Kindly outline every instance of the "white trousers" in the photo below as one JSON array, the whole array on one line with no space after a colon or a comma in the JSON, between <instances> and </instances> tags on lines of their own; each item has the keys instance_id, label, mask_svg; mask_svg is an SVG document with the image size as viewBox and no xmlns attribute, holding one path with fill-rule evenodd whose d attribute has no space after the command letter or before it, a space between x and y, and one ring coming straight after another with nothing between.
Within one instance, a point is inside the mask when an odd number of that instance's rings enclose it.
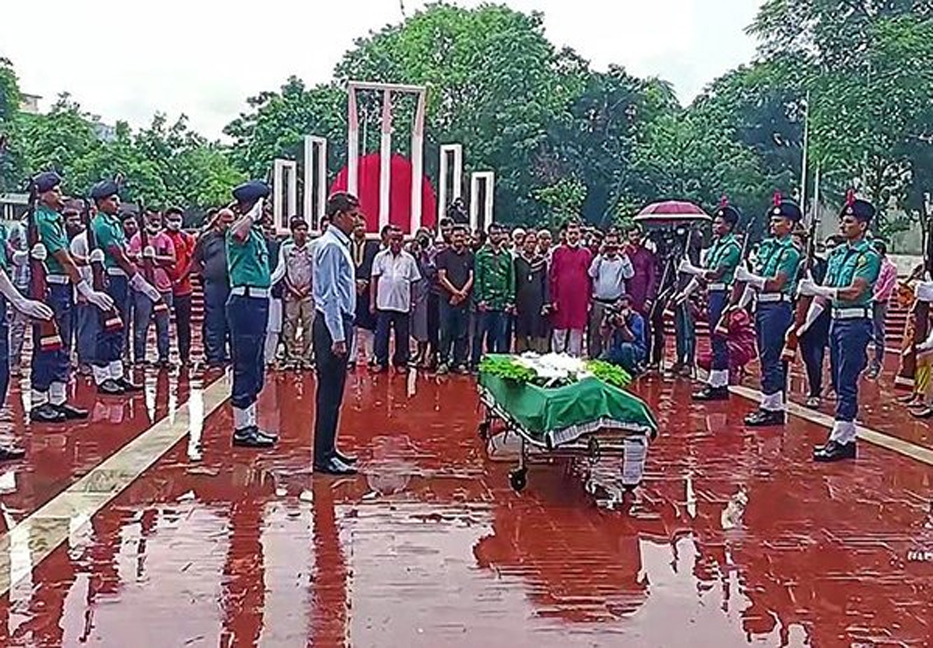
<instances>
[{"instance_id":1,"label":"white trousers","mask_svg":"<svg viewBox=\"0 0 933 648\"><path fill-rule=\"evenodd\" d=\"M555 353L566 353L574 357L582 357L583 353L583 330L569 329L555 329L553 332L553 349Z\"/></svg>"}]
</instances>

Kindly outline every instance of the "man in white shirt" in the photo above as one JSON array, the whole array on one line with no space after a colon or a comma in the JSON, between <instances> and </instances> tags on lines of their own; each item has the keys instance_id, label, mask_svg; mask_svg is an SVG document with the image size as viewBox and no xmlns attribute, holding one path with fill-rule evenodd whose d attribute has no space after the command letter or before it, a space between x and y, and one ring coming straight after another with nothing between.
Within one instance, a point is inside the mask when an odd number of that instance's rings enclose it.
<instances>
[{"instance_id":1,"label":"man in white shirt","mask_svg":"<svg viewBox=\"0 0 933 648\"><path fill-rule=\"evenodd\" d=\"M409 253L402 249L403 237L401 230L394 228L388 233L388 247L377 254L373 262L372 277L370 288L370 308L377 318L375 346L377 372L385 371L388 367L389 329L393 328L395 340L395 352L393 356L393 364L399 372L408 365L410 349L410 333L411 285L421 278L415 258Z\"/></svg>"},{"instance_id":2,"label":"man in white shirt","mask_svg":"<svg viewBox=\"0 0 933 648\"><path fill-rule=\"evenodd\" d=\"M599 254L592 260L589 271L593 287L593 299L588 321L588 350L590 358L600 358L603 350L602 324L608 307L615 303L626 291L626 282L634 276L634 266L626 254L620 253L618 235L611 231L604 239Z\"/></svg>"}]
</instances>

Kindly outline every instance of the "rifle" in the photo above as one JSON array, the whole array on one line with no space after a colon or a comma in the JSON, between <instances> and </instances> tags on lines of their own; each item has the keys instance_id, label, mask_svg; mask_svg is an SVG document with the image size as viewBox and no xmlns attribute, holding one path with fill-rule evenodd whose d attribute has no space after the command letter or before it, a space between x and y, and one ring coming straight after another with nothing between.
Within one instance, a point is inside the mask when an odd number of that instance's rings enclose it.
<instances>
[{"instance_id":1,"label":"rifle","mask_svg":"<svg viewBox=\"0 0 933 648\"><path fill-rule=\"evenodd\" d=\"M145 251L149 244L149 237L145 220L145 215L146 211L141 196L138 200L139 212L137 216L137 222L139 230L140 244L144 277L149 284L155 286L154 273L154 263L152 259L145 256ZM161 298L153 305L153 313L158 314L166 312L169 308Z\"/></svg>"},{"instance_id":2,"label":"rifle","mask_svg":"<svg viewBox=\"0 0 933 648\"><path fill-rule=\"evenodd\" d=\"M90 199L83 199L84 205L82 211L82 221L84 225L87 242L88 263L91 268L93 289L98 292L106 292L108 283L104 262L104 256L97 243L93 228L90 213ZM104 328L108 332L115 332L121 330L124 324L116 307L111 310L100 314Z\"/></svg>"},{"instance_id":3,"label":"rifle","mask_svg":"<svg viewBox=\"0 0 933 648\"><path fill-rule=\"evenodd\" d=\"M917 366L917 345L924 342L928 336L930 328L930 303L915 299L908 316L913 325L912 335L908 335L905 339L901 355L899 369L895 381L895 387L913 387ZM933 274L933 215L928 220L925 236L923 263L925 274Z\"/></svg>"},{"instance_id":4,"label":"rifle","mask_svg":"<svg viewBox=\"0 0 933 648\"><path fill-rule=\"evenodd\" d=\"M35 215L38 193L35 181L30 181L28 189L27 236L30 258L30 295L33 300L44 303L48 302L48 287L46 279L46 267L44 262L33 257L32 250L40 241ZM40 320L37 324L39 348L45 352L59 351L65 347L56 321L54 318L50 320Z\"/></svg>"},{"instance_id":5,"label":"rifle","mask_svg":"<svg viewBox=\"0 0 933 648\"><path fill-rule=\"evenodd\" d=\"M738 306L741 300L743 294L747 286L746 282L741 282L735 279L732 286L728 301L722 312L719 321L714 328L713 332L717 335L724 336L728 336L728 320L729 316ZM742 240L740 265L744 264L748 267L750 250L750 230L747 228Z\"/></svg>"},{"instance_id":6,"label":"rifle","mask_svg":"<svg viewBox=\"0 0 933 648\"><path fill-rule=\"evenodd\" d=\"M813 300L813 296L799 295L797 299L794 322L787 334L781 356L781 360L787 362L794 362L799 344L798 331L805 323L810 306ZM803 277L807 277L810 273L815 259L816 249L816 237L818 222L817 213L814 211L809 224L807 247L802 270Z\"/></svg>"}]
</instances>

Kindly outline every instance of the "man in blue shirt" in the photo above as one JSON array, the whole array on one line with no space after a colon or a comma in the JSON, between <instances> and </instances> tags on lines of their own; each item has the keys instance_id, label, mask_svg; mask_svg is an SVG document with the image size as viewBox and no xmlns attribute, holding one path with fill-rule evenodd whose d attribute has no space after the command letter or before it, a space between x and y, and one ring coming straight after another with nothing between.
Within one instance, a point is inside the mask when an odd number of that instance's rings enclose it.
<instances>
[{"instance_id":1,"label":"man in blue shirt","mask_svg":"<svg viewBox=\"0 0 933 648\"><path fill-rule=\"evenodd\" d=\"M314 319L312 335L316 366L317 381L313 468L315 472L336 475L354 474L355 459L342 454L335 448L339 412L343 396L349 358L349 346L353 333L353 323L356 310L356 282L354 262L350 250L350 236L359 220L359 200L349 193L341 192L331 196L325 209L330 225L314 246L313 281L313 299L317 313Z\"/></svg>"},{"instance_id":2,"label":"man in blue shirt","mask_svg":"<svg viewBox=\"0 0 933 648\"><path fill-rule=\"evenodd\" d=\"M605 317L603 328L604 332L608 337L608 349L602 356L603 360L620 366L633 375L639 373L641 366L645 361L647 349L644 320L640 314L631 308L631 299L627 294L623 294L612 307Z\"/></svg>"}]
</instances>

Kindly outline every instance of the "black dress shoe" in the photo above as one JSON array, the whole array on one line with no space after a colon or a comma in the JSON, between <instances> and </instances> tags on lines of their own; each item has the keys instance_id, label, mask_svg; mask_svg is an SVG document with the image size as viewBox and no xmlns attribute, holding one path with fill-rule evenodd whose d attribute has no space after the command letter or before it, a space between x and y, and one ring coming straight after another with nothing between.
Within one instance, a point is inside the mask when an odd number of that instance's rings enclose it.
<instances>
[{"instance_id":1,"label":"black dress shoe","mask_svg":"<svg viewBox=\"0 0 933 648\"><path fill-rule=\"evenodd\" d=\"M265 435L255 426L234 431L233 440L233 445L238 447L259 448L268 448L273 447L275 443L275 439Z\"/></svg>"},{"instance_id":2,"label":"black dress shoe","mask_svg":"<svg viewBox=\"0 0 933 648\"><path fill-rule=\"evenodd\" d=\"M59 405L52 406L65 415L66 420L83 420L89 418L89 412L86 410L74 407L66 403Z\"/></svg>"},{"instance_id":3,"label":"black dress shoe","mask_svg":"<svg viewBox=\"0 0 933 648\"><path fill-rule=\"evenodd\" d=\"M909 414L914 418L919 419L926 419L933 418L933 407L925 406L921 409L908 409Z\"/></svg>"},{"instance_id":4,"label":"black dress shoe","mask_svg":"<svg viewBox=\"0 0 933 648\"><path fill-rule=\"evenodd\" d=\"M313 466L313 471L317 473L330 475L341 476L354 475L358 471L353 467L348 465L335 456L321 463L315 462Z\"/></svg>"},{"instance_id":5,"label":"black dress shoe","mask_svg":"<svg viewBox=\"0 0 933 648\"><path fill-rule=\"evenodd\" d=\"M26 455L25 450L13 447L0 447L0 461L9 461L22 459Z\"/></svg>"},{"instance_id":6,"label":"black dress shoe","mask_svg":"<svg viewBox=\"0 0 933 648\"><path fill-rule=\"evenodd\" d=\"M728 387L713 387L707 384L704 388L692 395L692 399L695 401L711 402L712 401L724 401L729 400L729 394Z\"/></svg>"},{"instance_id":7,"label":"black dress shoe","mask_svg":"<svg viewBox=\"0 0 933 648\"><path fill-rule=\"evenodd\" d=\"M334 456L339 460L345 464L349 466L354 466L357 462L357 457L345 455L339 451L335 451Z\"/></svg>"},{"instance_id":8,"label":"black dress shoe","mask_svg":"<svg viewBox=\"0 0 933 648\"><path fill-rule=\"evenodd\" d=\"M745 425L749 427L758 427L781 426L785 424L785 416L784 412L774 411L769 411L760 409L748 415L745 419Z\"/></svg>"},{"instance_id":9,"label":"black dress shoe","mask_svg":"<svg viewBox=\"0 0 933 648\"><path fill-rule=\"evenodd\" d=\"M123 377L119 379L115 379L116 384L123 388L125 393L134 393L142 391L145 388L141 385L136 384Z\"/></svg>"},{"instance_id":10,"label":"black dress shoe","mask_svg":"<svg viewBox=\"0 0 933 648\"><path fill-rule=\"evenodd\" d=\"M107 396L117 396L125 394L125 390L122 385L113 379L108 379L101 383L97 388L99 394Z\"/></svg>"},{"instance_id":11,"label":"black dress shoe","mask_svg":"<svg viewBox=\"0 0 933 648\"><path fill-rule=\"evenodd\" d=\"M845 444L841 444L831 440L823 448L814 450L813 457L813 461L821 463L827 463L851 459L855 459L857 454L856 445L855 441L850 442Z\"/></svg>"},{"instance_id":12,"label":"black dress shoe","mask_svg":"<svg viewBox=\"0 0 933 648\"><path fill-rule=\"evenodd\" d=\"M65 414L50 404L46 403L30 410L30 421L37 423L60 423L66 421Z\"/></svg>"}]
</instances>

